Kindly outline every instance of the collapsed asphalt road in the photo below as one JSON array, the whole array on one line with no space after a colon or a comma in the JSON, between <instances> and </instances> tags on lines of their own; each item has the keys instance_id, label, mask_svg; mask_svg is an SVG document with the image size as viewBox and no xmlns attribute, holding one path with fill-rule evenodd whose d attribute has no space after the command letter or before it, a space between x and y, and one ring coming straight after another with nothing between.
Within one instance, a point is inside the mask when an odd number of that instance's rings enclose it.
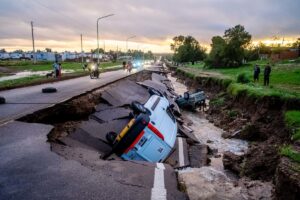
<instances>
[{"instance_id":1,"label":"collapsed asphalt road","mask_svg":"<svg viewBox=\"0 0 300 200\"><path fill-rule=\"evenodd\" d=\"M50 107L54 105L65 101L75 96L80 95L89 91L93 89L98 88L111 83L125 77L130 75L122 70L116 70L118 71L107 72L100 74L100 79L91 79L87 76L58 82L39 85L23 88L11 89L13 90L0 91L0 96L3 96L6 100L6 104L1 104L0 109L0 124L8 121L13 120L45 108ZM45 94L41 92L44 87L55 87L58 91L57 93L49 94ZM136 71L131 72L135 73Z\"/></svg>"},{"instance_id":2,"label":"collapsed asphalt road","mask_svg":"<svg viewBox=\"0 0 300 200\"><path fill-rule=\"evenodd\" d=\"M111 85L110 90L100 89L101 99L92 94L93 98L98 100L92 103L96 105L94 112L85 113L77 118L73 116L64 116L73 108L68 101L63 107L63 111L56 108L49 108L21 118L21 122L14 121L0 126L1 139L0 144L0 196L6 199L185 199L186 195L178 190L176 174L173 168L169 164L128 161L124 161L114 155L107 160L101 160L100 156L110 148L104 140L103 135L109 129L119 130L122 124L127 122L128 104L133 98L146 98L146 89L141 90L144 80L132 80L132 75L129 79ZM175 167L190 165L187 154L187 145L186 138L180 137L176 145L180 151L175 151L166 162ZM114 91L114 89L126 85L129 89L121 88L124 93ZM56 119L51 119L51 109L55 113ZM156 84L162 86L164 80L158 80ZM76 115L85 111L80 110L70 114ZM131 90L129 86L134 83L135 90ZM52 141L50 146L47 142L47 137ZM139 86L133 81L141 82ZM82 103L77 102L76 107ZM71 108L70 110L64 108Z\"/></svg>"}]
</instances>

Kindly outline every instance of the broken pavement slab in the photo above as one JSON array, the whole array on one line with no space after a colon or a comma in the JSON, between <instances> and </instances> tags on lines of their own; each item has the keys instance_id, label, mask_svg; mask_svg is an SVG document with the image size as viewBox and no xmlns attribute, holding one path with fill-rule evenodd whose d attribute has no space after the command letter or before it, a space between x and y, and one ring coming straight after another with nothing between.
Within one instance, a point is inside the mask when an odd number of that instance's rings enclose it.
<instances>
[{"instance_id":1,"label":"broken pavement slab","mask_svg":"<svg viewBox=\"0 0 300 200\"><path fill-rule=\"evenodd\" d=\"M132 81L127 80L123 80L119 82L114 86L102 92L101 97L105 100L110 104L114 106L118 106L129 105L134 101L139 101L140 103L144 103L149 99L150 95L146 89L140 86L134 82Z\"/></svg>"},{"instance_id":2,"label":"broken pavement slab","mask_svg":"<svg viewBox=\"0 0 300 200\"><path fill-rule=\"evenodd\" d=\"M188 145L185 138L179 137L177 137L174 148L175 148L173 152L170 155L165 162L166 163L170 164L172 167L176 168L180 168L190 166L190 162L188 154Z\"/></svg>"},{"instance_id":3,"label":"broken pavement slab","mask_svg":"<svg viewBox=\"0 0 300 200\"><path fill-rule=\"evenodd\" d=\"M0 126L0 193L1 199L29 199L33 200L46 199L64 199L68 200L81 199L142 199L150 199L152 189L154 186L154 175L156 166L152 163L137 162L111 161L95 160L97 153L95 153L92 160L93 168L86 166L75 160L69 160L55 153L50 151L50 145L47 141L47 136L53 127L48 125L18 122L14 121ZM167 191L167 199L185 199L185 195L177 190L177 184L175 173L172 168L165 165L164 175L164 186ZM87 149L81 156L84 161L88 158L83 155L89 151ZM79 156L81 151L73 151Z\"/></svg>"},{"instance_id":4,"label":"broken pavement slab","mask_svg":"<svg viewBox=\"0 0 300 200\"><path fill-rule=\"evenodd\" d=\"M99 123L98 121L91 119L88 121L84 121L79 127L86 132L92 136L97 138L101 140L106 142L106 133L113 131L113 132L120 133L123 129L128 123L130 119L122 119L110 121L111 122Z\"/></svg>"},{"instance_id":5,"label":"broken pavement slab","mask_svg":"<svg viewBox=\"0 0 300 200\"><path fill-rule=\"evenodd\" d=\"M95 118L103 122L107 122L112 120L124 118L128 118L130 113L132 110L121 107L115 107L113 108L109 108L100 112L96 112L91 115L91 117Z\"/></svg>"},{"instance_id":6,"label":"broken pavement slab","mask_svg":"<svg viewBox=\"0 0 300 200\"><path fill-rule=\"evenodd\" d=\"M86 76L58 82L52 83L43 84L24 88L19 88L10 90L0 91L0 96L4 96L6 99L6 104L2 104L0 107L0 124L8 121L20 118L24 116L49 107L61 102L66 101L76 96L81 95L94 89L98 88L126 77L131 75L126 74L122 69L117 71L107 72L101 74L99 79L95 80L91 80L89 76ZM41 93L41 89L48 86L55 87L60 91L56 93L48 94Z\"/></svg>"}]
</instances>

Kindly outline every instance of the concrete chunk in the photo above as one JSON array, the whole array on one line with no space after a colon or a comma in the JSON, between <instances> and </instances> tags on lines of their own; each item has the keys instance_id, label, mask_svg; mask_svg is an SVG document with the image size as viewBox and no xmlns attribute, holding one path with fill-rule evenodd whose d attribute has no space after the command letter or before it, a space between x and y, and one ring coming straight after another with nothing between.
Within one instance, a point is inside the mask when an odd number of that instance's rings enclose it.
<instances>
[{"instance_id":1,"label":"concrete chunk","mask_svg":"<svg viewBox=\"0 0 300 200\"><path fill-rule=\"evenodd\" d=\"M129 117L129 115L131 111L132 110L120 107L116 107L116 108L107 109L100 112L96 112L90 116L104 122L107 122L112 120L124 118Z\"/></svg>"}]
</instances>

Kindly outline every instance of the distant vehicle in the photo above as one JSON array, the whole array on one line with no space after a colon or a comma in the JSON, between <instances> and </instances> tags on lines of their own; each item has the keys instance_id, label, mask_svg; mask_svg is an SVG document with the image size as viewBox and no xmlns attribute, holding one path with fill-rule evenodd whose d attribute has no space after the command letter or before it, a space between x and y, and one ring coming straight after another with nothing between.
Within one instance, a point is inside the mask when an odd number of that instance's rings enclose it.
<instances>
[{"instance_id":1,"label":"distant vehicle","mask_svg":"<svg viewBox=\"0 0 300 200\"><path fill-rule=\"evenodd\" d=\"M100 73L99 71L98 64L96 63L89 63L87 66L88 69L90 73L90 77L91 79L98 78L99 78Z\"/></svg>"},{"instance_id":2,"label":"distant vehicle","mask_svg":"<svg viewBox=\"0 0 300 200\"><path fill-rule=\"evenodd\" d=\"M144 105L137 102L132 102L132 108L134 111L134 117L124 128L119 134L113 132L109 132L106 137L108 141L112 144L113 148L112 152L104 157L104 158L113 153L115 153L126 160L134 160L154 162L163 162L172 151L174 147L177 133L177 123L172 111L173 108L165 97L157 92L152 92L153 94Z\"/></svg>"},{"instance_id":3,"label":"distant vehicle","mask_svg":"<svg viewBox=\"0 0 300 200\"><path fill-rule=\"evenodd\" d=\"M133 68L139 68L143 67L143 61L138 59L136 59L132 61L133 65Z\"/></svg>"},{"instance_id":4,"label":"distant vehicle","mask_svg":"<svg viewBox=\"0 0 300 200\"><path fill-rule=\"evenodd\" d=\"M197 91L193 93L189 92L185 92L183 96L179 96L179 97L175 99L176 104L177 103L179 107L188 107L194 109L201 106L205 106L205 102L206 98L204 91L202 91L198 89Z\"/></svg>"}]
</instances>

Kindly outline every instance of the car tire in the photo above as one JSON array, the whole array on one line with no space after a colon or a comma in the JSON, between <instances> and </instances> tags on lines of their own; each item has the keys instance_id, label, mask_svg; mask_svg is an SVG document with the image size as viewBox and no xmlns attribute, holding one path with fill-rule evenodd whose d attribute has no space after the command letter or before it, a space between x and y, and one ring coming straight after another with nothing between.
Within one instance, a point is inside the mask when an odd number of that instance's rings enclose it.
<instances>
[{"instance_id":1,"label":"car tire","mask_svg":"<svg viewBox=\"0 0 300 200\"><path fill-rule=\"evenodd\" d=\"M188 100L190 96L191 95L187 92L185 92L184 95L184 99Z\"/></svg>"},{"instance_id":2,"label":"car tire","mask_svg":"<svg viewBox=\"0 0 300 200\"><path fill-rule=\"evenodd\" d=\"M6 103L6 99L4 97L0 96L0 104L5 104Z\"/></svg>"},{"instance_id":3,"label":"car tire","mask_svg":"<svg viewBox=\"0 0 300 200\"><path fill-rule=\"evenodd\" d=\"M48 88L43 88L42 91L42 93L53 93L57 92L57 89L53 87L46 87Z\"/></svg>"},{"instance_id":4,"label":"car tire","mask_svg":"<svg viewBox=\"0 0 300 200\"><path fill-rule=\"evenodd\" d=\"M106 135L106 139L110 145L114 145L113 144L118 134L114 132L108 132Z\"/></svg>"},{"instance_id":5,"label":"car tire","mask_svg":"<svg viewBox=\"0 0 300 200\"><path fill-rule=\"evenodd\" d=\"M163 96L160 91L157 90L153 88L149 88L148 91L151 96L153 95L157 95L162 97Z\"/></svg>"},{"instance_id":6,"label":"car tire","mask_svg":"<svg viewBox=\"0 0 300 200\"><path fill-rule=\"evenodd\" d=\"M131 104L131 107L135 113L147 113L147 110L144 106L144 105L137 101L133 101Z\"/></svg>"}]
</instances>

